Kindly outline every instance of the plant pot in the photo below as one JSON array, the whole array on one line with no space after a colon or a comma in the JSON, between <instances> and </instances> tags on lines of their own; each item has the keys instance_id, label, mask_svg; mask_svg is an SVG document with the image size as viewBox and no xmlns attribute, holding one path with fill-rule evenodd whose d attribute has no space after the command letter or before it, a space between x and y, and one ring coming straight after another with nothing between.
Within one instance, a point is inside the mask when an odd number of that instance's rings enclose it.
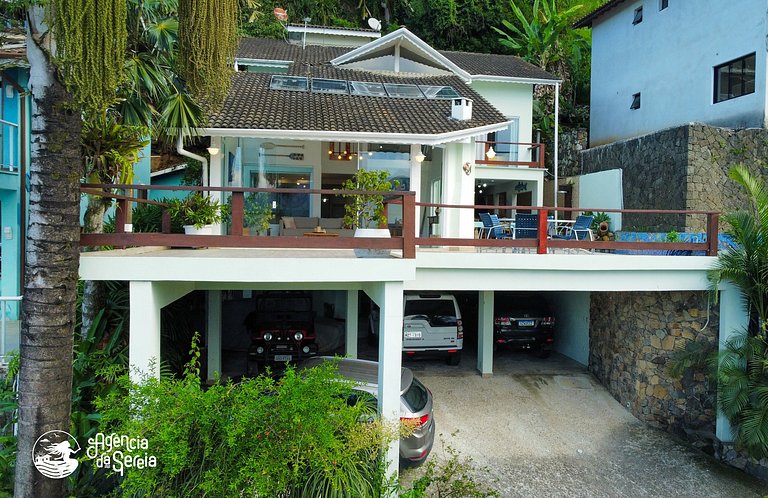
<instances>
[{"instance_id":1,"label":"plant pot","mask_svg":"<svg viewBox=\"0 0 768 498\"><path fill-rule=\"evenodd\" d=\"M192 235L213 235L213 225L205 225L201 228L197 228L193 225L184 225L185 234Z\"/></svg>"},{"instance_id":2,"label":"plant pot","mask_svg":"<svg viewBox=\"0 0 768 498\"><path fill-rule=\"evenodd\" d=\"M354 233L354 237L375 238L392 238L389 229L385 229L357 228ZM375 249L355 248L354 252L357 258L383 258L391 256L391 250L387 249Z\"/></svg>"}]
</instances>

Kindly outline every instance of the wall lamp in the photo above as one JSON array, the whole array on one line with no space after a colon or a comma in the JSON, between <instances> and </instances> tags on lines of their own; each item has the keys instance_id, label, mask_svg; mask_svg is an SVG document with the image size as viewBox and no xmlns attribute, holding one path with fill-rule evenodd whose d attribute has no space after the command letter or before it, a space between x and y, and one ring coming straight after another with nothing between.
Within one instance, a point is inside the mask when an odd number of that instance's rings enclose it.
<instances>
[{"instance_id":1,"label":"wall lamp","mask_svg":"<svg viewBox=\"0 0 768 498\"><path fill-rule=\"evenodd\" d=\"M466 175L470 175L472 170L472 166L469 162L465 162L462 167L464 172Z\"/></svg>"},{"instance_id":2,"label":"wall lamp","mask_svg":"<svg viewBox=\"0 0 768 498\"><path fill-rule=\"evenodd\" d=\"M210 156L214 156L218 154L220 150L218 147L210 146L212 147L208 147L207 150Z\"/></svg>"}]
</instances>

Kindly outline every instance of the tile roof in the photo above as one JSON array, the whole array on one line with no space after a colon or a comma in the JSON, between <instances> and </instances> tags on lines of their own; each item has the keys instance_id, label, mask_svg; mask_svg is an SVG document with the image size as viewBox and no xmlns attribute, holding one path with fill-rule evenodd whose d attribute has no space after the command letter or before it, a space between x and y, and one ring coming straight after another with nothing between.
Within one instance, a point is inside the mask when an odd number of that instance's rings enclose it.
<instances>
[{"instance_id":1,"label":"tile roof","mask_svg":"<svg viewBox=\"0 0 768 498\"><path fill-rule=\"evenodd\" d=\"M572 25L575 28L591 27L593 22L607 12L613 8L619 5L626 0L608 0L608 1L579 20Z\"/></svg>"},{"instance_id":2,"label":"tile roof","mask_svg":"<svg viewBox=\"0 0 768 498\"><path fill-rule=\"evenodd\" d=\"M460 78L452 76L432 77L402 77L324 67L311 67L312 76L352 80L440 85L452 85L461 95L473 100L473 116L471 120L461 121L451 119L451 101L418 99L374 97L275 90L269 90L270 74L241 72L235 74L231 91L219 111L209 117L207 128L294 130L413 134L442 134L506 122L507 118L462 82Z\"/></svg>"},{"instance_id":3,"label":"tile roof","mask_svg":"<svg viewBox=\"0 0 768 498\"><path fill-rule=\"evenodd\" d=\"M559 78L546 71L515 56L510 55L488 54L462 52L440 51L446 58L472 75L486 75L543 80L559 80Z\"/></svg>"},{"instance_id":4,"label":"tile roof","mask_svg":"<svg viewBox=\"0 0 768 498\"><path fill-rule=\"evenodd\" d=\"M300 46L272 39L242 38L237 54L237 58L292 61L286 73L290 75L371 82L452 86L462 96L473 100L473 116L471 120L461 121L451 119L451 100L412 99L302 92L269 89L271 73L238 72L234 75L232 89L219 110L209 116L207 128L290 130L417 134L442 134L507 122L505 116L467 85L460 77L452 75L441 76L407 73L374 72L331 65L329 61L353 49L345 47L307 46L303 50ZM514 56L452 52L440 52L448 59L471 74L554 80L554 76Z\"/></svg>"}]
</instances>

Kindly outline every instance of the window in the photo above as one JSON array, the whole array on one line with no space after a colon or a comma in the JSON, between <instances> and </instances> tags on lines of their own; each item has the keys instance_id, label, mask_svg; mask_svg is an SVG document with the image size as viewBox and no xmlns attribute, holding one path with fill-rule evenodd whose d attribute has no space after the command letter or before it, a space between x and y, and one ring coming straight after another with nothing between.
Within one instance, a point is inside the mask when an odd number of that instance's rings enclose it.
<instances>
[{"instance_id":1,"label":"window","mask_svg":"<svg viewBox=\"0 0 768 498\"><path fill-rule=\"evenodd\" d=\"M631 110L635 110L640 108L641 106L641 93L637 93L632 95L632 102L630 108Z\"/></svg>"},{"instance_id":2,"label":"window","mask_svg":"<svg viewBox=\"0 0 768 498\"><path fill-rule=\"evenodd\" d=\"M669 0L660 0L659 6L659 10L665 10L669 5Z\"/></svg>"},{"instance_id":3,"label":"window","mask_svg":"<svg viewBox=\"0 0 768 498\"><path fill-rule=\"evenodd\" d=\"M714 70L714 103L720 102L745 95L750 94L755 92L755 67L756 57L754 53L748 55L715 67Z\"/></svg>"},{"instance_id":4,"label":"window","mask_svg":"<svg viewBox=\"0 0 768 498\"><path fill-rule=\"evenodd\" d=\"M633 25L636 25L642 22L643 18L643 7L641 6L636 8L634 12Z\"/></svg>"}]
</instances>

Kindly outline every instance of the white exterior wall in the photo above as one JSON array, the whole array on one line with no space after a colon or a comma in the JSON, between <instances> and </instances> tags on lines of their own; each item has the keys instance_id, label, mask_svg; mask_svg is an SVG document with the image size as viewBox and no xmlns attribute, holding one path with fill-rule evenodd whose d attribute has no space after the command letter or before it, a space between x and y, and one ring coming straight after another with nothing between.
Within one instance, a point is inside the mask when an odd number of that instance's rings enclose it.
<instances>
[{"instance_id":1,"label":"white exterior wall","mask_svg":"<svg viewBox=\"0 0 768 498\"><path fill-rule=\"evenodd\" d=\"M672 1L667 9L659 11L659 0L627 1L597 19L593 24L590 134L590 146L597 146L690 122L701 122L718 126L741 127L764 127L766 99L766 2L762 0L741 0L733 3L716 0ZM756 51L756 93L714 104L714 67ZM632 24L635 8L643 4L643 21L636 25ZM629 110L633 95L641 92L641 109Z\"/></svg>"},{"instance_id":2,"label":"white exterior wall","mask_svg":"<svg viewBox=\"0 0 768 498\"><path fill-rule=\"evenodd\" d=\"M532 119L533 85L529 84L473 81L470 86L503 114L508 117L519 117L519 142L532 143ZM521 157L520 160L530 160L530 152L528 158Z\"/></svg>"}]
</instances>

